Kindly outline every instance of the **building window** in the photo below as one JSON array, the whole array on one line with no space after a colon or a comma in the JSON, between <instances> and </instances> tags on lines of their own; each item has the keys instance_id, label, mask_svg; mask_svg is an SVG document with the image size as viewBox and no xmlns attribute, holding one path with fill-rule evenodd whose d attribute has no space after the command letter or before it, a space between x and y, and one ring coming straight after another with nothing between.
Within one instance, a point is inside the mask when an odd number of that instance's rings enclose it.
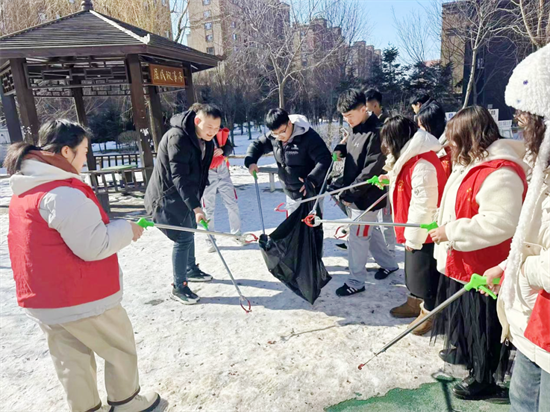
<instances>
[{"instance_id":1,"label":"building window","mask_svg":"<svg viewBox=\"0 0 550 412\"><path fill-rule=\"evenodd\" d=\"M165 33L165 37L171 39L171 35L170 31L166 31Z\"/></svg>"},{"instance_id":2,"label":"building window","mask_svg":"<svg viewBox=\"0 0 550 412\"><path fill-rule=\"evenodd\" d=\"M205 6L210 4L210 0L203 0L203 5L205 5Z\"/></svg>"},{"instance_id":3,"label":"building window","mask_svg":"<svg viewBox=\"0 0 550 412\"><path fill-rule=\"evenodd\" d=\"M210 54L214 55L215 53L215 48L213 47L207 47L207 53Z\"/></svg>"},{"instance_id":4,"label":"building window","mask_svg":"<svg viewBox=\"0 0 550 412\"><path fill-rule=\"evenodd\" d=\"M205 18L210 18L211 16L211 11L209 10L207 10L203 12L204 19Z\"/></svg>"},{"instance_id":5,"label":"building window","mask_svg":"<svg viewBox=\"0 0 550 412\"><path fill-rule=\"evenodd\" d=\"M238 35L234 33L232 36L234 41L235 39L235 42L238 38Z\"/></svg>"},{"instance_id":6,"label":"building window","mask_svg":"<svg viewBox=\"0 0 550 412\"><path fill-rule=\"evenodd\" d=\"M237 22L233 21L231 23L231 28L236 28L236 23Z\"/></svg>"},{"instance_id":7,"label":"building window","mask_svg":"<svg viewBox=\"0 0 550 412\"><path fill-rule=\"evenodd\" d=\"M162 0L162 6L167 6L168 4L168 0Z\"/></svg>"},{"instance_id":8,"label":"building window","mask_svg":"<svg viewBox=\"0 0 550 412\"><path fill-rule=\"evenodd\" d=\"M208 22L204 24L205 31L206 30L212 30L212 22Z\"/></svg>"},{"instance_id":9,"label":"building window","mask_svg":"<svg viewBox=\"0 0 550 412\"><path fill-rule=\"evenodd\" d=\"M213 35L211 34L207 35L206 36L206 42L210 43L213 42Z\"/></svg>"}]
</instances>

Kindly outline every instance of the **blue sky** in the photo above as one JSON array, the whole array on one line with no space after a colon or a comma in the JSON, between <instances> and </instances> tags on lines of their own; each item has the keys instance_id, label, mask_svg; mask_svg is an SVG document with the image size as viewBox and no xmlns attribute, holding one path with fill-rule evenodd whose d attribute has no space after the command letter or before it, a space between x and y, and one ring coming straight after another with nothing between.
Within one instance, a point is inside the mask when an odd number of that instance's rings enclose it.
<instances>
[{"instance_id":1,"label":"blue sky","mask_svg":"<svg viewBox=\"0 0 550 412\"><path fill-rule=\"evenodd\" d=\"M392 9L395 10L396 17L400 19L410 17L412 13L419 10L423 10L421 4L426 5L438 0L352 0L366 8L367 18L366 25L367 23L368 38L358 40L365 40L379 49L383 49L387 47L391 44L399 47L399 39L395 27ZM433 40L430 48L431 52L426 57L427 60L439 59L440 53L440 45L439 40Z\"/></svg>"},{"instance_id":2,"label":"blue sky","mask_svg":"<svg viewBox=\"0 0 550 412\"><path fill-rule=\"evenodd\" d=\"M367 42L374 45L376 48L383 49L392 44L399 47L399 39L394 24L392 7L397 17L402 19L408 17L414 12L418 10L422 10L421 3L427 5L434 0L356 0L358 3L367 8L368 18L368 22L372 25ZM440 47L439 42L434 40L431 45L431 51L426 60L439 59L440 53Z\"/></svg>"}]
</instances>

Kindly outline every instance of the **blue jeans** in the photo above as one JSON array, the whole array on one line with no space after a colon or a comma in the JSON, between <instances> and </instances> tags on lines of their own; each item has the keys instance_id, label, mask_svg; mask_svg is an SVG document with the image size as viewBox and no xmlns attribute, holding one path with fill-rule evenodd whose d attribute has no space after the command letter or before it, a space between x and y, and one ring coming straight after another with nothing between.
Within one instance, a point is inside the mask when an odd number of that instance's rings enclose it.
<instances>
[{"instance_id":1,"label":"blue jeans","mask_svg":"<svg viewBox=\"0 0 550 412\"><path fill-rule=\"evenodd\" d=\"M190 232L185 232L181 231L178 237L174 244L172 257L174 276L174 285L181 287L187 280L187 272L196 268L195 254L194 233ZM196 229L196 224L192 226Z\"/></svg>"},{"instance_id":2,"label":"blue jeans","mask_svg":"<svg viewBox=\"0 0 550 412\"><path fill-rule=\"evenodd\" d=\"M510 397L511 407L510 412L543 412L550 411L550 374L546 372L524 355L518 349L514 367L510 387Z\"/></svg>"}]
</instances>

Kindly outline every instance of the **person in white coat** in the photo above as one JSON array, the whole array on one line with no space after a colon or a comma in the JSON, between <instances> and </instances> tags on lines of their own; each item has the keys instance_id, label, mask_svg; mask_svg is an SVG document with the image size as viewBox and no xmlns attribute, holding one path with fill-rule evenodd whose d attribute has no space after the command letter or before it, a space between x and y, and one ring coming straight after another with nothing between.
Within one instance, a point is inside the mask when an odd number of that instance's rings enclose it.
<instances>
[{"instance_id":1,"label":"person in white coat","mask_svg":"<svg viewBox=\"0 0 550 412\"><path fill-rule=\"evenodd\" d=\"M550 46L546 46L528 57L516 67L509 81L505 95L507 104L518 109L517 117L524 128L524 137L527 148L526 160L533 167L528 191L507 261L486 271L490 285L495 278L503 278L500 286L492 286L493 290L500 291L498 302L498 315L503 327L502 339L509 341L518 349L510 386L511 412L537 412L550 411L550 92Z\"/></svg>"},{"instance_id":2,"label":"person in white coat","mask_svg":"<svg viewBox=\"0 0 550 412\"><path fill-rule=\"evenodd\" d=\"M122 297L122 275L116 253L140 237L144 230L135 223L123 220L111 221L101 207L92 188L82 181L79 173L85 163L90 132L78 125L65 120L47 122L39 131L41 149L23 142L11 145L4 164L11 176L10 183L13 193L9 209L9 226L8 243L18 302L28 316L37 322L46 335L51 356L59 379L65 390L71 412L86 412L100 410L101 402L97 388L95 354L105 360L105 382L108 403L112 412L152 411L161 401L157 393L140 394L136 347L131 323L121 303ZM43 406L36 404L37 410L44 410Z\"/></svg>"},{"instance_id":3,"label":"person in white coat","mask_svg":"<svg viewBox=\"0 0 550 412\"><path fill-rule=\"evenodd\" d=\"M437 138L424 130L420 130L412 120L402 116L388 118L381 130L382 149L386 156L384 169L389 172L379 178L390 180L389 197L392 208L393 221L397 223L405 223L428 224L434 221L435 215L440 202L447 178L437 153L441 148ZM404 304L390 310L390 314L397 318L426 317L435 306L436 294L440 277L433 254L434 245L426 229L395 227L397 242L405 245L405 274L406 284L410 294ZM431 330L432 323L430 319L412 332L421 336Z\"/></svg>"},{"instance_id":4,"label":"person in white coat","mask_svg":"<svg viewBox=\"0 0 550 412\"><path fill-rule=\"evenodd\" d=\"M434 252L438 271L444 274L438 290L437 305L462 289L474 273L481 274L505 259L510 249L511 240L516 228L527 187L526 174L528 166L522 161L525 151L523 142L501 139L498 127L487 109L475 105L459 111L447 124L446 135L452 148L453 169L444 191L437 219L439 228L429 232L436 245ZM433 335L444 334L446 339L445 349L439 353L445 361L465 364L470 371L469 376L453 387L452 392L458 398L469 400L481 399L498 402L507 402L508 394L498 383L502 377L508 356L509 348L500 343L501 326L498 321L495 300L471 290L452 303L434 322Z\"/></svg>"}]
</instances>

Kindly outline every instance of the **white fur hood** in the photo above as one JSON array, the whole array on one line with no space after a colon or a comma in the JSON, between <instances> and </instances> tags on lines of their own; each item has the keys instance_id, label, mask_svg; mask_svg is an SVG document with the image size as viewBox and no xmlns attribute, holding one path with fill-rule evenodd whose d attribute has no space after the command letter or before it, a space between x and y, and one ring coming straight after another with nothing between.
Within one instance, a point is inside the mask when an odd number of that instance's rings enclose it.
<instances>
[{"instance_id":1,"label":"white fur hood","mask_svg":"<svg viewBox=\"0 0 550 412\"><path fill-rule=\"evenodd\" d=\"M396 177L400 172L403 167L409 160L418 155L432 151L436 153L440 151L442 147L437 138L424 130L418 130L412 138L405 145L402 149L399 157L396 162L395 159L392 155L388 155L384 169L387 170L392 177Z\"/></svg>"}]
</instances>

